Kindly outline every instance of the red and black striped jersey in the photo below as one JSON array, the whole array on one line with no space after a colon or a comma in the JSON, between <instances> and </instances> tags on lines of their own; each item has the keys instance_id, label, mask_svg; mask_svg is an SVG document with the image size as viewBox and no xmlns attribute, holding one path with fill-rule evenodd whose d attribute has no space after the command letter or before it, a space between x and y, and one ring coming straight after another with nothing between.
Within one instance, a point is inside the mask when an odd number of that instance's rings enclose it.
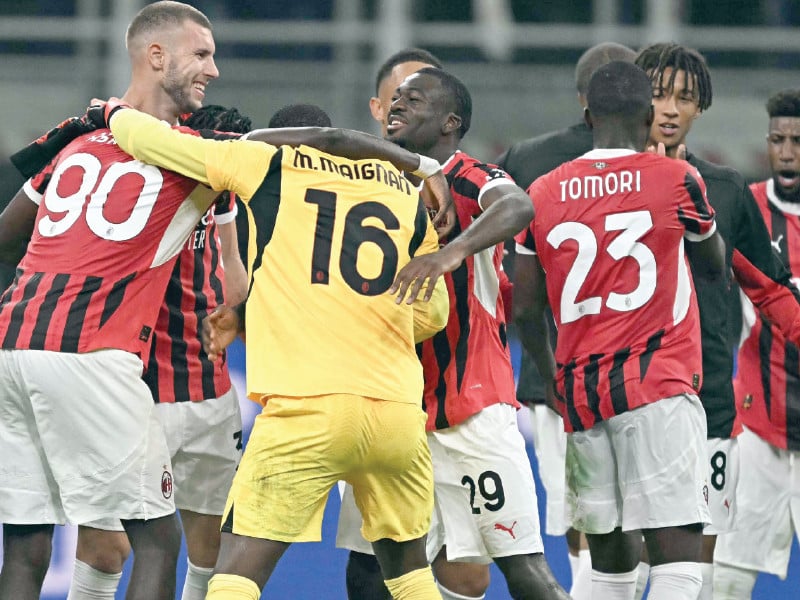
<instances>
[{"instance_id":1,"label":"red and black striped jersey","mask_svg":"<svg viewBox=\"0 0 800 600\"><path fill-rule=\"evenodd\" d=\"M513 371L507 342L505 314L500 289L500 273L503 250L500 244L469 257L453 272L445 275L450 302L450 314L445 329L419 345L417 350L423 366L424 380L423 405L428 415L427 430L435 430L454 426L488 406L499 403L518 405L515 398ZM493 165L482 163L459 150L442 166L457 210L457 222L449 237L454 237L469 226L482 212L480 204L481 194L499 184L513 182L505 172Z\"/></svg>"},{"instance_id":2,"label":"red and black striped jersey","mask_svg":"<svg viewBox=\"0 0 800 600\"><path fill-rule=\"evenodd\" d=\"M136 161L119 149L108 130L98 130L76 139L45 169L25 185L28 195L39 203L33 234L15 279L0 299L0 336L3 348L35 349L65 352L85 352L105 348L117 348L147 357L158 313L176 256L185 244L187 237L218 194L192 180Z\"/></svg>"},{"instance_id":3,"label":"red and black striped jersey","mask_svg":"<svg viewBox=\"0 0 800 600\"><path fill-rule=\"evenodd\" d=\"M529 188L536 215L529 229L517 235L518 252L536 252L546 275L547 294L558 330L556 387L567 432L583 430L625 411L681 393L697 393L701 384L700 318L682 238L698 241L714 234L714 213L707 201L704 184L697 170L683 161L675 161L657 155L626 150L593 150L537 179Z\"/></svg>"},{"instance_id":4,"label":"red and black striped jersey","mask_svg":"<svg viewBox=\"0 0 800 600\"><path fill-rule=\"evenodd\" d=\"M747 299L743 298L743 341L738 353L738 369L734 382L737 411L742 423L770 444L783 449L800 450L800 350L795 343L788 341L781 329L762 312L756 311ZM750 185L751 190L772 238L772 244L793 276L795 284L800 280L800 206L783 201L775 195L773 179Z\"/></svg>"},{"instance_id":5,"label":"red and black striped jersey","mask_svg":"<svg viewBox=\"0 0 800 600\"><path fill-rule=\"evenodd\" d=\"M232 223L236 216L236 205L231 194L223 193L197 224L180 253L167 285L166 294L157 318L147 369L142 378L150 388L155 402L197 401L220 397L230 389L231 383L225 358L212 362L202 346L200 330L203 319L222 303L225 284L217 224Z\"/></svg>"}]
</instances>

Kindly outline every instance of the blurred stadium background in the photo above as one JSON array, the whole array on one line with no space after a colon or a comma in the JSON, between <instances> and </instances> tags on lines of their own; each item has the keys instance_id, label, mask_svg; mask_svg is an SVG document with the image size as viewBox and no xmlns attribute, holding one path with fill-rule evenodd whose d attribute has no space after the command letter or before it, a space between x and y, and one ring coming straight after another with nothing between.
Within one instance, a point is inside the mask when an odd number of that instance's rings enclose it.
<instances>
[{"instance_id":1,"label":"blurred stadium background","mask_svg":"<svg viewBox=\"0 0 800 600\"><path fill-rule=\"evenodd\" d=\"M393 52L407 46L421 46L435 53L470 89L474 101L473 127L464 141L464 149L489 162L513 142L571 124L580 118L572 68L583 50L597 42L613 40L636 48L658 41L676 41L699 49L708 59L714 87L714 103L688 136L690 149L709 160L734 166L750 179L765 177L766 98L775 91L796 86L800 51L800 0L187 0L207 14L213 22L220 78L209 85L206 102L237 107L262 126L278 108L293 102L314 102L329 111L335 125L378 133L367 109L378 65ZM130 73L123 42L126 25L146 0L0 0L0 102L7 117L0 132L0 205L8 201L21 182L9 169L7 155L68 115L82 113L90 98L123 94ZM334 495L328 505L323 543L292 547L265 590L265 597L343 599L345 553L332 548L338 500ZM64 599L71 574L75 531L59 528L44 599ZM787 582L761 576L754 599L796 599L800 566L796 544ZM563 540L546 537L546 551L560 581L570 584ZM243 398L243 350L236 345L230 359ZM501 576L495 569L487 600L509 598ZM256 406L243 401L248 431ZM519 423L526 430L527 418Z\"/></svg>"}]
</instances>

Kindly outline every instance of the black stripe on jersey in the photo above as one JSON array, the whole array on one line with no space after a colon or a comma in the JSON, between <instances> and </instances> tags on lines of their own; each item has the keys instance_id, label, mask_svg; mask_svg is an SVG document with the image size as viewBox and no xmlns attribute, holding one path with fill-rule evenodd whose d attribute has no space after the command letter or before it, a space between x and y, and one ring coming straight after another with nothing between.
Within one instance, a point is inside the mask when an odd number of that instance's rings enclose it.
<instances>
[{"instance_id":1,"label":"black stripe on jersey","mask_svg":"<svg viewBox=\"0 0 800 600\"><path fill-rule=\"evenodd\" d=\"M6 349L14 348L17 342L23 322L24 314L30 300L35 296L43 274L38 272L33 274L26 284L23 290L23 295L21 299L13 308L9 319L9 324L4 338L2 347ZM20 276L23 271L20 270Z\"/></svg>"},{"instance_id":2,"label":"black stripe on jersey","mask_svg":"<svg viewBox=\"0 0 800 600\"><path fill-rule=\"evenodd\" d=\"M170 364L172 368L172 381L173 393L176 401L188 399L189 378L188 374L187 343L184 338L185 332L185 318L183 313L182 302L184 294L181 276L181 260L178 260L171 275L167 288L164 300L168 308L167 334L170 340ZM197 283L193 280L193 286ZM155 401L160 401L157 397Z\"/></svg>"},{"instance_id":3,"label":"black stripe on jersey","mask_svg":"<svg viewBox=\"0 0 800 600\"><path fill-rule=\"evenodd\" d=\"M438 368L438 378L436 387L434 393L437 399L437 406L435 420L435 429L443 429L450 426L446 413L446 404L447 388L445 376L446 370L449 365L452 358L449 339L448 339L446 328L433 336L432 340L432 344Z\"/></svg>"},{"instance_id":4,"label":"black stripe on jersey","mask_svg":"<svg viewBox=\"0 0 800 600\"><path fill-rule=\"evenodd\" d=\"M616 351L614 354L612 367L609 372L610 388L611 399L614 410L614 414L620 414L628 409L628 404L623 367L630 355L630 347Z\"/></svg>"},{"instance_id":5,"label":"black stripe on jersey","mask_svg":"<svg viewBox=\"0 0 800 600\"><path fill-rule=\"evenodd\" d=\"M64 333L60 348L60 352L77 352L87 310L94 293L102 286L103 278L91 276L87 276L78 295L70 306L64 329Z\"/></svg>"},{"instance_id":6,"label":"black stripe on jersey","mask_svg":"<svg viewBox=\"0 0 800 600\"><path fill-rule=\"evenodd\" d=\"M762 322L762 326L759 335L758 343L759 347L759 356L761 379L767 416L771 418L771 377L770 360L773 338L769 323Z\"/></svg>"},{"instance_id":7,"label":"black stripe on jersey","mask_svg":"<svg viewBox=\"0 0 800 600\"><path fill-rule=\"evenodd\" d=\"M687 172L684 179L684 185L693 204L696 211L700 218L707 221L711 219L711 214L709 213L708 206L699 183L691 174ZM687 224L687 229L691 230ZM699 233L699 231L695 231L695 233Z\"/></svg>"},{"instance_id":8,"label":"black stripe on jersey","mask_svg":"<svg viewBox=\"0 0 800 600\"><path fill-rule=\"evenodd\" d=\"M644 380L645 377L654 353L656 351L660 348L663 335L665 334L665 330L661 329L648 338L645 351L639 356L640 382Z\"/></svg>"},{"instance_id":9,"label":"black stripe on jersey","mask_svg":"<svg viewBox=\"0 0 800 600\"><path fill-rule=\"evenodd\" d=\"M64 290L71 277L69 274L56 274L49 289L46 293L37 315L36 321L30 339L30 346L37 349L44 348L45 342L52 317L57 307L58 301L64 293Z\"/></svg>"},{"instance_id":10,"label":"black stripe on jersey","mask_svg":"<svg viewBox=\"0 0 800 600\"><path fill-rule=\"evenodd\" d=\"M101 316L98 328L102 328L121 304L124 297L127 286L137 273L133 273L114 283L105 303Z\"/></svg>"},{"instance_id":11,"label":"black stripe on jersey","mask_svg":"<svg viewBox=\"0 0 800 600\"><path fill-rule=\"evenodd\" d=\"M574 431L583 431L585 428L575 408L574 393L574 389L575 385L573 372L576 367L576 363L574 359L563 367L564 373L565 400L568 419Z\"/></svg>"},{"instance_id":12,"label":"black stripe on jersey","mask_svg":"<svg viewBox=\"0 0 800 600\"><path fill-rule=\"evenodd\" d=\"M23 270L18 267L17 266L15 274L15 278L11 284L0 297L0 309L7 304L10 300L14 292L17 288L20 279L24 273Z\"/></svg>"},{"instance_id":13,"label":"black stripe on jersey","mask_svg":"<svg viewBox=\"0 0 800 600\"><path fill-rule=\"evenodd\" d=\"M410 257L414 257L417 251L424 239L429 221L427 209L420 197L418 204L417 211L415 218L415 222L414 233L409 243L408 253Z\"/></svg>"},{"instance_id":14,"label":"black stripe on jersey","mask_svg":"<svg viewBox=\"0 0 800 600\"><path fill-rule=\"evenodd\" d=\"M146 369L142 376L142 379L151 391L151 394L155 403L159 403L159 370L157 358L158 344L158 336L153 335L152 338L152 342L150 348L150 352Z\"/></svg>"},{"instance_id":15,"label":"black stripe on jersey","mask_svg":"<svg viewBox=\"0 0 800 600\"><path fill-rule=\"evenodd\" d=\"M589 362L584 368L584 385L587 398L587 403L589 408L595 416L597 421L603 420L599 409L600 401L600 397L598 392L599 378L599 359L606 355L601 354L591 354L589 357Z\"/></svg>"},{"instance_id":16,"label":"black stripe on jersey","mask_svg":"<svg viewBox=\"0 0 800 600\"><path fill-rule=\"evenodd\" d=\"M282 174L282 161L283 149L281 148L273 155L267 172L261 184L248 203L256 228L256 253L251 272L251 280L248 287L248 295L253 283L252 275L259 269L262 262L264 249L271 239L275 226L281 199Z\"/></svg>"},{"instance_id":17,"label":"black stripe on jersey","mask_svg":"<svg viewBox=\"0 0 800 600\"><path fill-rule=\"evenodd\" d=\"M202 320L208 313L208 302L206 301L202 315L197 315L202 319L198 326L198 334L201 343L199 357L202 370L202 383L204 399L215 398L217 393L214 383L214 365L208 358L208 356L202 344ZM219 244L212 243L210 249L211 254L210 259L210 271L208 277L209 284L214 293L216 305L218 306L224 303L224 288L221 280L217 275L217 271L220 263ZM211 228L210 234L212 241L216 239L218 232L218 228L215 222ZM225 354L223 350L222 356L224 361Z\"/></svg>"},{"instance_id":18,"label":"black stripe on jersey","mask_svg":"<svg viewBox=\"0 0 800 600\"><path fill-rule=\"evenodd\" d=\"M448 186L452 188L454 180L457 174L463 166L464 162L463 160L460 160L455 163L444 173Z\"/></svg>"},{"instance_id":19,"label":"black stripe on jersey","mask_svg":"<svg viewBox=\"0 0 800 600\"><path fill-rule=\"evenodd\" d=\"M800 398L800 382L796 375L800 361L800 353L797 346L788 341L785 345L785 358L784 362L786 375L786 389L785 394L786 400L786 423L787 449L792 450L796 450L800 449L800 429L797 425L800 421L800 407L792 399Z\"/></svg>"},{"instance_id":20,"label":"black stripe on jersey","mask_svg":"<svg viewBox=\"0 0 800 600\"><path fill-rule=\"evenodd\" d=\"M468 356L468 346L470 330L470 322L469 299L470 291L468 283L468 276L467 261L465 260L452 274L455 302L455 309L460 329L455 349L457 393L460 393Z\"/></svg>"},{"instance_id":21,"label":"black stripe on jersey","mask_svg":"<svg viewBox=\"0 0 800 600\"><path fill-rule=\"evenodd\" d=\"M477 202L478 196L479 198L481 188L473 182L465 177L461 177L455 181L451 188L454 192L467 198L473 199Z\"/></svg>"}]
</instances>

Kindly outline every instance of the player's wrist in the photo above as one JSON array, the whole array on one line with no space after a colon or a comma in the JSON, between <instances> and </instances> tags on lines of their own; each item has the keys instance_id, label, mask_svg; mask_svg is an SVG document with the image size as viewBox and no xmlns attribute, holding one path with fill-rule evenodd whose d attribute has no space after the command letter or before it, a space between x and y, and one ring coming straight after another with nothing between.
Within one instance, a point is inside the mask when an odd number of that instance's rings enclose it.
<instances>
[{"instance_id":1,"label":"player's wrist","mask_svg":"<svg viewBox=\"0 0 800 600\"><path fill-rule=\"evenodd\" d=\"M411 174L421 179L425 179L439 172L442 168L439 162L435 159L422 155L418 155L419 161L419 165Z\"/></svg>"}]
</instances>

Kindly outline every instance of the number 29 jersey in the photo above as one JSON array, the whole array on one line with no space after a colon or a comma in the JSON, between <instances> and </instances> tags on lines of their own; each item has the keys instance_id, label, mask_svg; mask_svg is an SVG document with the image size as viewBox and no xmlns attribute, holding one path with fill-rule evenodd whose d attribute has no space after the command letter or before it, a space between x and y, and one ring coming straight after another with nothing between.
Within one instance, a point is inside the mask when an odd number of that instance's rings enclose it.
<instances>
[{"instance_id":1,"label":"number 29 jersey","mask_svg":"<svg viewBox=\"0 0 800 600\"><path fill-rule=\"evenodd\" d=\"M705 186L697 170L686 162L647 153L637 153L627 150L594 150L537 179L528 190L536 211L530 227L516 237L522 251L535 252L546 274L547 293L558 330L556 386L567 431L579 431L628 410L682 393L697 393L701 384L701 359L699 317L688 263L684 254L684 239L701 242L715 231L714 213L706 198Z\"/></svg>"}]
</instances>

